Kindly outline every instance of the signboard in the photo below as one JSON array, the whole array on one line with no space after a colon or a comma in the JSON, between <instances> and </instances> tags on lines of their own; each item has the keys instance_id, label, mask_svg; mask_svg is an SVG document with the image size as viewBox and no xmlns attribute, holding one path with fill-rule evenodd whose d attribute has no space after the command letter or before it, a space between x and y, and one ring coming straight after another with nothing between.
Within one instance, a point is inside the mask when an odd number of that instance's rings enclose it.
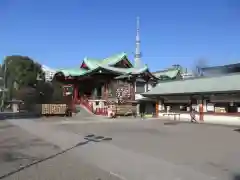
<instances>
[{"instance_id":1,"label":"signboard","mask_svg":"<svg viewBox=\"0 0 240 180\"><path fill-rule=\"evenodd\" d=\"M214 112L215 109L214 104L210 103L208 103L207 106L207 111L210 112Z\"/></svg>"},{"instance_id":2,"label":"signboard","mask_svg":"<svg viewBox=\"0 0 240 180\"><path fill-rule=\"evenodd\" d=\"M67 106L66 104L42 104L42 115L62 115L66 114Z\"/></svg>"},{"instance_id":3,"label":"signboard","mask_svg":"<svg viewBox=\"0 0 240 180\"><path fill-rule=\"evenodd\" d=\"M63 88L63 96L68 96L73 94L73 88L74 90L73 85L64 85Z\"/></svg>"}]
</instances>

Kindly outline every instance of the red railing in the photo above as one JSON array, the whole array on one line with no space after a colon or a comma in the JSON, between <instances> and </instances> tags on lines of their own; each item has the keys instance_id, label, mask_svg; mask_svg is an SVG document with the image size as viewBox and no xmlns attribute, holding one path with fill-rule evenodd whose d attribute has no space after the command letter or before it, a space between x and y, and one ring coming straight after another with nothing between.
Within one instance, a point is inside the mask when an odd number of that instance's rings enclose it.
<instances>
[{"instance_id":1,"label":"red railing","mask_svg":"<svg viewBox=\"0 0 240 180\"><path fill-rule=\"evenodd\" d=\"M93 107L89 102L87 96L83 97L82 97L79 102L81 102L79 103L86 107L89 111L93 112Z\"/></svg>"},{"instance_id":2,"label":"red railing","mask_svg":"<svg viewBox=\"0 0 240 180\"><path fill-rule=\"evenodd\" d=\"M97 115L102 115L107 116L108 113L107 110L109 108L105 107L103 108L96 108L96 111L94 113Z\"/></svg>"},{"instance_id":3,"label":"red railing","mask_svg":"<svg viewBox=\"0 0 240 180\"><path fill-rule=\"evenodd\" d=\"M87 108L87 109L97 115L102 115L107 116L107 107L101 108L96 108L96 110L93 110L93 106L91 102L88 101L91 100L91 99L86 96L85 96L83 97L79 100L78 99L78 104L80 104ZM92 100L96 100L98 99L94 99Z\"/></svg>"}]
</instances>

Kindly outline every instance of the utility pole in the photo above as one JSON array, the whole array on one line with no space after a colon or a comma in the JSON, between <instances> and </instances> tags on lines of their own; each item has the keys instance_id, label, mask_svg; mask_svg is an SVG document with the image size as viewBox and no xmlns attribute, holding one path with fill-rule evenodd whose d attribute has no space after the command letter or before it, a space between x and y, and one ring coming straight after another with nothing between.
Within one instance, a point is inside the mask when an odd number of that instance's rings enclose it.
<instances>
[{"instance_id":1,"label":"utility pole","mask_svg":"<svg viewBox=\"0 0 240 180\"><path fill-rule=\"evenodd\" d=\"M7 61L5 57L4 69L4 73L3 76L4 74L3 81L3 85L2 96L1 107L1 111L3 111L4 105L5 96L6 86L6 81L7 67Z\"/></svg>"}]
</instances>

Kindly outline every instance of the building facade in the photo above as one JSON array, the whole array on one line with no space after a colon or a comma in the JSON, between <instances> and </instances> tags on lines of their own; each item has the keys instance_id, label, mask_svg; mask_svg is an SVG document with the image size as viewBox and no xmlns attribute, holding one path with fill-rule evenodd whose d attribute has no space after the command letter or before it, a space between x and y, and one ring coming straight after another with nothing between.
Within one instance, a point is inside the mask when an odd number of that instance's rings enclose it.
<instances>
[{"instance_id":1,"label":"building facade","mask_svg":"<svg viewBox=\"0 0 240 180\"><path fill-rule=\"evenodd\" d=\"M135 91L135 99L138 100L139 104L138 105L138 112L140 112L140 108L142 112L150 116L152 115L156 115L156 109L157 99L155 98L147 98L142 95L142 93L145 93L149 91L153 88L158 84L160 84L163 82L168 82L185 79L192 78L193 78L193 74L190 72L189 72L181 66L179 65L173 65L173 66L164 70L161 70L153 72L151 73L158 79L157 83L155 83L149 82L151 83L141 82L136 82Z\"/></svg>"},{"instance_id":2,"label":"building facade","mask_svg":"<svg viewBox=\"0 0 240 180\"><path fill-rule=\"evenodd\" d=\"M142 94L145 97L152 99L158 99L156 113L159 115L166 113L172 112L177 113L189 113L190 109L195 109L199 114L199 119L204 121L204 115L214 114L229 115L233 115L240 116L240 85L238 81L240 77L240 69L238 69L239 63L234 65L228 65L211 67L202 69L205 76L194 78L184 79L180 80L164 82L160 83L150 91Z\"/></svg>"},{"instance_id":3,"label":"building facade","mask_svg":"<svg viewBox=\"0 0 240 180\"><path fill-rule=\"evenodd\" d=\"M56 72L57 71L44 65L42 65L42 70L44 71L45 75L45 80L48 81L52 81L53 78Z\"/></svg>"},{"instance_id":4,"label":"building facade","mask_svg":"<svg viewBox=\"0 0 240 180\"><path fill-rule=\"evenodd\" d=\"M147 66L137 67L129 61L126 53L120 53L101 60L99 59L84 58L84 59L79 68L67 69L63 69L56 72L55 76L56 80L57 80L68 86L72 86L74 90L73 91L73 104L80 104L92 111L95 112L100 108L104 108L110 104L118 104L123 106L129 104L133 105L133 102L135 102L135 86L137 79L146 82L155 81L158 79L153 75L151 74Z\"/></svg>"}]
</instances>

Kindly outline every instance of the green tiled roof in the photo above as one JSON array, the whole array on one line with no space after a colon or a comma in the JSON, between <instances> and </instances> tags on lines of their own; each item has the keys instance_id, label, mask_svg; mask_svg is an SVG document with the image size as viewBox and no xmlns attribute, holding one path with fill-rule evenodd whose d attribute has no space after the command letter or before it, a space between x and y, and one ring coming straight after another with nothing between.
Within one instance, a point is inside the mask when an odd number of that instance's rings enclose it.
<instances>
[{"instance_id":1,"label":"green tiled roof","mask_svg":"<svg viewBox=\"0 0 240 180\"><path fill-rule=\"evenodd\" d=\"M168 76L166 77L172 78L176 77L180 70L178 69L169 69L171 70L161 71L153 73L155 76L159 78L164 76L164 77Z\"/></svg>"},{"instance_id":2,"label":"green tiled roof","mask_svg":"<svg viewBox=\"0 0 240 180\"><path fill-rule=\"evenodd\" d=\"M121 61L123 59L127 57L126 53L122 52L124 53L120 53L109 57L101 60L94 59L88 58L84 58L83 63L85 63L89 68L90 69L94 69L102 65L106 66L104 65L110 66L114 65ZM130 62L129 63L132 65Z\"/></svg>"},{"instance_id":3,"label":"green tiled roof","mask_svg":"<svg viewBox=\"0 0 240 180\"><path fill-rule=\"evenodd\" d=\"M133 67L131 68L117 68L112 66L120 61L124 58L128 59L126 53L121 53L116 55L106 58L102 60L91 59L86 57L83 61L88 67L91 70L87 70L82 68L64 69L59 70L56 74L61 73L65 76L83 76L93 72L101 69L114 72L120 74L127 74L129 73L134 74L138 74L143 72L147 70L148 68L146 65L140 68Z\"/></svg>"},{"instance_id":4,"label":"green tiled roof","mask_svg":"<svg viewBox=\"0 0 240 180\"><path fill-rule=\"evenodd\" d=\"M59 72L64 74L64 76L78 76L86 73L87 71L87 70L79 68L72 68L68 69L62 69L57 71L57 74Z\"/></svg>"},{"instance_id":5,"label":"green tiled roof","mask_svg":"<svg viewBox=\"0 0 240 180\"><path fill-rule=\"evenodd\" d=\"M88 58L84 58L83 62L90 68L88 69L94 69L100 66L99 65L100 60L92 59Z\"/></svg>"},{"instance_id":6,"label":"green tiled roof","mask_svg":"<svg viewBox=\"0 0 240 180\"><path fill-rule=\"evenodd\" d=\"M123 52L124 53L117 54L113 56L106 58L102 60L101 64L113 65L117 63L123 59L123 58L127 57L127 54Z\"/></svg>"},{"instance_id":7,"label":"green tiled roof","mask_svg":"<svg viewBox=\"0 0 240 180\"><path fill-rule=\"evenodd\" d=\"M183 72L183 67L179 65L173 65L172 67L168 68L165 70L155 72L151 73L158 78L160 79L165 78L174 79L179 73L182 74Z\"/></svg>"},{"instance_id":8,"label":"green tiled roof","mask_svg":"<svg viewBox=\"0 0 240 180\"><path fill-rule=\"evenodd\" d=\"M194 79L190 79L175 81L159 83L155 88L151 89L151 91L142 94L142 95L147 97L153 95L167 95L182 94L186 93L187 94L201 93L216 92L238 91L240 91L240 83L238 83L240 78L240 74L232 74L230 75L221 76L215 77L206 77Z\"/></svg>"},{"instance_id":9,"label":"green tiled roof","mask_svg":"<svg viewBox=\"0 0 240 180\"><path fill-rule=\"evenodd\" d=\"M118 68L105 65L100 65L101 68L115 72L122 73L122 74L129 73L134 74L138 74L147 70L148 68L149 67L145 66L141 68L133 68L135 67L131 68Z\"/></svg>"}]
</instances>

